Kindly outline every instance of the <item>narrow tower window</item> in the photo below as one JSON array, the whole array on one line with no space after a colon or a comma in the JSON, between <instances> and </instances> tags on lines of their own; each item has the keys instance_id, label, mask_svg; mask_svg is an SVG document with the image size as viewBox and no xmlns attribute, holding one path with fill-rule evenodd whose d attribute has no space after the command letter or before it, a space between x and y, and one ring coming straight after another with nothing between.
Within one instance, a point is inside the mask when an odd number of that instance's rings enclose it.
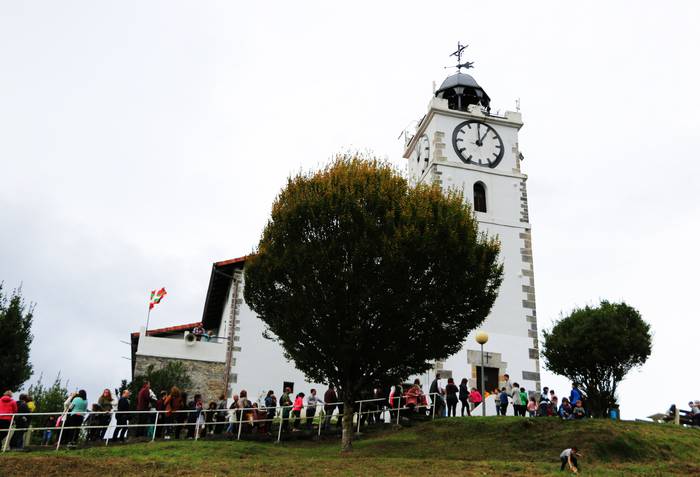
<instances>
[{"instance_id":1,"label":"narrow tower window","mask_svg":"<svg viewBox=\"0 0 700 477\"><path fill-rule=\"evenodd\" d=\"M474 210L481 212L487 212L486 197L485 187L483 183L478 182L473 185L474 201Z\"/></svg>"}]
</instances>

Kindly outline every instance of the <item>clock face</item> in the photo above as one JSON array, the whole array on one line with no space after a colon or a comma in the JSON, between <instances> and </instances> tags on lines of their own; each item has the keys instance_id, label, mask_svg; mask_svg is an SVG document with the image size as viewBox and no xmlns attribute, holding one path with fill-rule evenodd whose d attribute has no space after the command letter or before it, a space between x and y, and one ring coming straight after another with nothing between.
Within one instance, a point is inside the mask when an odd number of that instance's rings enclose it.
<instances>
[{"instance_id":1,"label":"clock face","mask_svg":"<svg viewBox=\"0 0 700 477\"><path fill-rule=\"evenodd\" d=\"M430 142L428 136L424 134L419 139L416 147L417 153L417 161L421 169L424 170L429 161L430 153Z\"/></svg>"},{"instance_id":2,"label":"clock face","mask_svg":"<svg viewBox=\"0 0 700 477\"><path fill-rule=\"evenodd\" d=\"M477 120L468 120L459 124L455 129L453 133L453 146L455 151L462 161L468 164L473 164L495 168L503 158L504 152L504 148L502 139L494 129L487 124Z\"/></svg>"}]
</instances>

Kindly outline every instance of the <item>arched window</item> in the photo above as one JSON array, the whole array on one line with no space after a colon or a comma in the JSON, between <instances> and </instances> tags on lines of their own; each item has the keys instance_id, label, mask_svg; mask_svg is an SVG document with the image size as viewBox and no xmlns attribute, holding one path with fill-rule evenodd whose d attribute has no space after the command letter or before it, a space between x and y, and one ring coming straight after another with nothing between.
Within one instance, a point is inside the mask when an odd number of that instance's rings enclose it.
<instances>
[{"instance_id":1,"label":"arched window","mask_svg":"<svg viewBox=\"0 0 700 477\"><path fill-rule=\"evenodd\" d=\"M482 182L478 182L473 185L474 203L474 210L481 212L487 212L486 196L485 187Z\"/></svg>"}]
</instances>

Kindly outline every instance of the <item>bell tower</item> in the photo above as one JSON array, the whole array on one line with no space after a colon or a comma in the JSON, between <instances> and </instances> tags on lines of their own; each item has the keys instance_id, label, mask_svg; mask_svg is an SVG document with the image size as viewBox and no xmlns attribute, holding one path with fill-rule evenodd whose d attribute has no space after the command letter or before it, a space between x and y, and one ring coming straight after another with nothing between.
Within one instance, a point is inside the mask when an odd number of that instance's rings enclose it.
<instances>
[{"instance_id":1,"label":"bell tower","mask_svg":"<svg viewBox=\"0 0 700 477\"><path fill-rule=\"evenodd\" d=\"M471 204L480 230L500 239L504 276L499 293L490 314L480 328L490 335L485 348L490 359L484 364L486 384L494 386L497 372L499 386L503 384L503 375L508 373L512 382L517 382L528 391L540 391L540 373L531 231L526 185L527 177L521 170L522 157L518 145L518 135L523 123L520 111L507 111L503 114L493 114L490 107L491 99L473 77L460 70L473 68L473 62L461 62L465 46L458 44L458 50L451 55L457 57L457 72L445 79L429 102L426 113L419 122L413 135L408 137L403 157L408 161L409 182L413 185L421 183L437 183L446 191L453 188L463 191L465 200ZM481 379L477 372L481 363L477 344L473 338L476 331L469 336L461 351L441 364L456 377L468 377L470 386L476 386ZM495 410L487 406L487 413Z\"/></svg>"}]
</instances>

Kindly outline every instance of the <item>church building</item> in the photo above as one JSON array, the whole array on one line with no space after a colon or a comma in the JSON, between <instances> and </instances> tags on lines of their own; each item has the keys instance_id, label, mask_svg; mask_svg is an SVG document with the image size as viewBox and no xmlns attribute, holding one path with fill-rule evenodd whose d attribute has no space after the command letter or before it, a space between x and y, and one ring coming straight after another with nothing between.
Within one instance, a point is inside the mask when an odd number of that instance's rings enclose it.
<instances>
[{"instance_id":1,"label":"church building","mask_svg":"<svg viewBox=\"0 0 700 477\"><path fill-rule=\"evenodd\" d=\"M500 291L490 314L480 328L471 334L460 351L443 362L436 362L432 371L420 377L425 390L438 371L443 378L469 378L469 387L481 387L481 351L474 337L477 331L485 331L490 336L484 347L484 372L485 388L490 391L503 385L505 374L529 391L540 391L540 372L532 248L526 184L527 177L521 170L523 157L518 148L518 134L523 125L520 111L508 111L501 115L491 113L489 97L472 76L461 72L462 68L470 68L472 63L458 64L458 72L446 78L430 100L426 113L419 122L414 134L408 136L403 156L407 161L409 179L412 185L423 183L437 183L445 190L456 188L463 191L465 200L472 204L479 229L500 239L504 276ZM202 389L192 389L212 396L224 393L230 398L233 393L246 388L251 399L256 400L272 388L279 396L284 386L307 392L313 386L325 391L325 386L306 382L303 374L284 358L279 344L263 338L264 325L242 299L244 283L243 269L246 257L213 263L201 322L175 327L132 334L132 364L135 375L141 373L147 364L157 364L174 359L184 361L192 370L206 375L206 379L193 379ZM210 341L195 341L188 333L198 325L215 335ZM487 414L495 413L493 406L487 406ZM464 46L455 54L460 61Z\"/></svg>"},{"instance_id":2,"label":"church building","mask_svg":"<svg viewBox=\"0 0 700 477\"><path fill-rule=\"evenodd\" d=\"M474 337L477 331L486 331L489 337L485 347L484 372L485 388L489 392L503 384L505 374L528 391L540 391L540 373L532 246L526 183L528 178L521 170L523 157L518 147L518 134L523 124L520 111L507 111L501 115L491 113L489 97L472 76L461 72L462 67L470 67L471 63L457 65L460 71L445 79L428 104L427 112L418 124L415 134L408 140L403 157L407 159L410 184L437 183L445 190L456 188L463 192L465 199L472 204L480 231L499 238L501 245L500 258L504 265L504 275L499 294L489 315L479 330L475 330L465 342L462 350L445 361L437 363L435 369L443 377L470 378L470 386L481 387L481 353Z\"/></svg>"}]
</instances>

